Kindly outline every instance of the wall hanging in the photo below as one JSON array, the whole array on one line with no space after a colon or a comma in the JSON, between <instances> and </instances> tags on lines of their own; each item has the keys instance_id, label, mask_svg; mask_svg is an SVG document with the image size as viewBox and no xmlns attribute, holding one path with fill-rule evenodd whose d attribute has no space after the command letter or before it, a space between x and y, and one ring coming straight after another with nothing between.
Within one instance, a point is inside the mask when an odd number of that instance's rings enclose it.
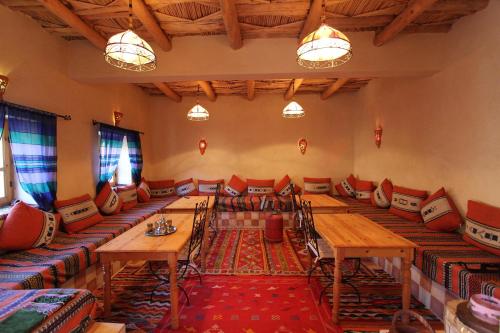
<instances>
[{"instance_id":1,"label":"wall hanging","mask_svg":"<svg viewBox=\"0 0 500 333\"><path fill-rule=\"evenodd\" d=\"M206 139L203 138L199 140L198 147L201 155L204 155L205 151L207 147L207 143Z\"/></svg>"},{"instance_id":2,"label":"wall hanging","mask_svg":"<svg viewBox=\"0 0 500 333\"><path fill-rule=\"evenodd\" d=\"M9 81L7 76L0 75L0 101L3 100L3 96L5 92Z\"/></svg>"},{"instance_id":3,"label":"wall hanging","mask_svg":"<svg viewBox=\"0 0 500 333\"><path fill-rule=\"evenodd\" d=\"M304 138L300 138L297 145L300 152L304 155L306 152L306 151L308 144L307 140Z\"/></svg>"},{"instance_id":4,"label":"wall hanging","mask_svg":"<svg viewBox=\"0 0 500 333\"><path fill-rule=\"evenodd\" d=\"M114 111L113 114L113 118L114 124L115 126L119 126L120 123L123 118L124 114L123 113L118 111Z\"/></svg>"},{"instance_id":5,"label":"wall hanging","mask_svg":"<svg viewBox=\"0 0 500 333\"><path fill-rule=\"evenodd\" d=\"M382 136L383 130L381 126L380 125L375 129L374 134L375 132L375 143L378 149L379 148L380 148L382 140Z\"/></svg>"}]
</instances>

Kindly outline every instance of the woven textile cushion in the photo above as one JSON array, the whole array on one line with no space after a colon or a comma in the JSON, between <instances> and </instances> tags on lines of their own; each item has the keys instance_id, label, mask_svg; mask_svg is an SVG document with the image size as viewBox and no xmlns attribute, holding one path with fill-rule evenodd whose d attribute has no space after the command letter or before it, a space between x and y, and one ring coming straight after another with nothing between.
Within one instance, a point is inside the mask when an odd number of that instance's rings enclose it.
<instances>
[{"instance_id":1,"label":"woven textile cushion","mask_svg":"<svg viewBox=\"0 0 500 333\"><path fill-rule=\"evenodd\" d=\"M356 181L355 177L351 174L350 176L340 182L339 184L335 185L335 188L340 195L346 197L356 197L355 187L356 185Z\"/></svg>"},{"instance_id":2,"label":"woven textile cushion","mask_svg":"<svg viewBox=\"0 0 500 333\"><path fill-rule=\"evenodd\" d=\"M290 187L291 180L289 176L285 175L274 187L274 190L277 195L282 196L286 196L290 195L291 192ZM294 186L294 190L295 194L297 194L301 192L301 188L299 186L295 185Z\"/></svg>"},{"instance_id":3,"label":"woven textile cushion","mask_svg":"<svg viewBox=\"0 0 500 333\"><path fill-rule=\"evenodd\" d=\"M137 193L138 201L141 202L147 202L150 200L151 196L151 191L147 182L143 179L137 188Z\"/></svg>"},{"instance_id":4,"label":"woven textile cushion","mask_svg":"<svg viewBox=\"0 0 500 333\"><path fill-rule=\"evenodd\" d=\"M500 255L500 208L491 206L470 200L468 202L468 209L466 219L466 229L463 238L465 241L493 254Z\"/></svg>"},{"instance_id":5,"label":"woven textile cushion","mask_svg":"<svg viewBox=\"0 0 500 333\"><path fill-rule=\"evenodd\" d=\"M362 202L368 203L372 202L370 198L373 191L375 187L373 182L372 181L368 181L362 180L357 179L355 185L356 195L356 199Z\"/></svg>"},{"instance_id":6,"label":"woven textile cushion","mask_svg":"<svg viewBox=\"0 0 500 333\"><path fill-rule=\"evenodd\" d=\"M421 204L427 197L427 192L425 191L412 189L398 186L394 186L393 190L391 206L389 210L393 214L401 217L411 221L419 222L423 222L423 220L420 211Z\"/></svg>"},{"instance_id":7,"label":"woven textile cushion","mask_svg":"<svg viewBox=\"0 0 500 333\"><path fill-rule=\"evenodd\" d=\"M386 178L379 185L371 195L370 197L371 201L371 204L375 207L385 208L389 208L391 204L392 200L393 186L391 182Z\"/></svg>"},{"instance_id":8,"label":"woven textile cushion","mask_svg":"<svg viewBox=\"0 0 500 333\"><path fill-rule=\"evenodd\" d=\"M431 230L447 232L453 231L459 228L462 222L460 215L454 203L447 194L444 188L442 188L421 203L421 214L426 227Z\"/></svg>"},{"instance_id":9,"label":"woven textile cushion","mask_svg":"<svg viewBox=\"0 0 500 333\"><path fill-rule=\"evenodd\" d=\"M215 195L218 183L219 184L220 184L221 191L223 189L224 185L224 179L218 179L216 180L198 180L198 189L199 195Z\"/></svg>"},{"instance_id":10,"label":"woven textile cushion","mask_svg":"<svg viewBox=\"0 0 500 333\"><path fill-rule=\"evenodd\" d=\"M108 215L113 215L119 213L122 207L123 203L122 199L118 195L112 188L108 181L102 188L94 200L101 213Z\"/></svg>"},{"instance_id":11,"label":"woven textile cushion","mask_svg":"<svg viewBox=\"0 0 500 333\"><path fill-rule=\"evenodd\" d=\"M194 196L198 195L198 191L196 187L192 178L190 178L175 183L175 189L178 196L190 196L188 195Z\"/></svg>"},{"instance_id":12,"label":"woven textile cushion","mask_svg":"<svg viewBox=\"0 0 500 333\"><path fill-rule=\"evenodd\" d=\"M57 210L61 214L62 220L62 225L65 231L71 234L85 229L103 220L102 216L99 212L96 205L88 194L87 194L67 200L57 200L53 203Z\"/></svg>"},{"instance_id":13,"label":"woven textile cushion","mask_svg":"<svg viewBox=\"0 0 500 333\"><path fill-rule=\"evenodd\" d=\"M57 229L57 220L54 214L48 213L35 208L28 205L23 202L18 202L10 211L0 231L0 250L22 250L34 248L50 244L55 236Z\"/></svg>"},{"instance_id":14,"label":"woven textile cushion","mask_svg":"<svg viewBox=\"0 0 500 333\"><path fill-rule=\"evenodd\" d=\"M330 194L331 190L331 178L320 178L304 177L304 193L307 194Z\"/></svg>"},{"instance_id":15,"label":"woven textile cushion","mask_svg":"<svg viewBox=\"0 0 500 333\"><path fill-rule=\"evenodd\" d=\"M261 180L255 179L247 179L248 189L248 194L250 195L254 195L258 196L274 194L274 179Z\"/></svg>"},{"instance_id":16,"label":"woven textile cushion","mask_svg":"<svg viewBox=\"0 0 500 333\"><path fill-rule=\"evenodd\" d=\"M125 186L121 186L117 188L117 192L120 198L122 199L123 203L122 210L125 211L130 209L136 206L138 202L137 187L136 189L135 183L131 185Z\"/></svg>"},{"instance_id":17,"label":"woven textile cushion","mask_svg":"<svg viewBox=\"0 0 500 333\"><path fill-rule=\"evenodd\" d=\"M224 188L224 191L225 195L235 197L235 196L239 196L243 194L247 188L247 183L235 175L233 175L230 180Z\"/></svg>"},{"instance_id":18,"label":"woven textile cushion","mask_svg":"<svg viewBox=\"0 0 500 333\"><path fill-rule=\"evenodd\" d=\"M156 198L161 197L174 196L176 195L174 186L175 184L174 180L161 180L159 181L148 181L148 184L150 188L151 192L151 197Z\"/></svg>"}]
</instances>

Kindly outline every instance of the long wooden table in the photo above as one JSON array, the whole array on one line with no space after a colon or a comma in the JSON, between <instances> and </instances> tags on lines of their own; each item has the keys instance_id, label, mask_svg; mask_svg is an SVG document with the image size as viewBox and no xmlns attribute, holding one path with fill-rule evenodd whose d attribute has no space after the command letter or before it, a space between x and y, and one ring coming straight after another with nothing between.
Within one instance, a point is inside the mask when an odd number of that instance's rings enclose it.
<instances>
[{"instance_id":1,"label":"long wooden table","mask_svg":"<svg viewBox=\"0 0 500 333\"><path fill-rule=\"evenodd\" d=\"M160 215L155 215L127 231L103 245L96 250L104 267L104 310L105 316L109 316L111 312L111 261L143 260L168 261L170 282L171 321L171 325L173 329L179 328L177 273L177 262L178 254L189 240L192 232L193 219L193 215L187 214L169 214L168 217L177 228L176 232L167 236L155 237L146 236L147 223L151 223L159 219Z\"/></svg>"},{"instance_id":2,"label":"long wooden table","mask_svg":"<svg viewBox=\"0 0 500 333\"><path fill-rule=\"evenodd\" d=\"M317 231L321 236L330 246L334 252L335 262L333 293L333 300L332 319L335 324L339 324L340 289L341 289L342 272L341 267L345 258L383 257L402 257L402 304L403 310L409 310L411 295L411 267L414 256L414 251L417 245L410 241L398 235L363 216L358 214L315 214L314 219L315 227Z\"/></svg>"},{"instance_id":3,"label":"long wooden table","mask_svg":"<svg viewBox=\"0 0 500 333\"><path fill-rule=\"evenodd\" d=\"M322 214L340 214L347 213L349 206L345 203L338 200L326 194L305 194L300 197L303 200L311 202L311 208L313 213ZM299 200L299 197L300 196L296 196L296 200Z\"/></svg>"}]
</instances>

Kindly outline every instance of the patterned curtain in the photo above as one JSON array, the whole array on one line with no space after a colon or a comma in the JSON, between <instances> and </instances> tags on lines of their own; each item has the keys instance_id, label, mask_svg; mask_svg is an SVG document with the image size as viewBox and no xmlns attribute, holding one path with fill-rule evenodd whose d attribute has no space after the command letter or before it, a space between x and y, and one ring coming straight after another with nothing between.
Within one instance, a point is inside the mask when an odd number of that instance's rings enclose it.
<instances>
[{"instance_id":1,"label":"patterned curtain","mask_svg":"<svg viewBox=\"0 0 500 333\"><path fill-rule=\"evenodd\" d=\"M8 114L9 134L13 160L20 184L23 190L30 194L42 210L50 211L53 207L53 202L56 196L57 182L56 174L57 170L57 156L56 141L57 123L56 116L52 115L46 115L31 111L27 108L7 104L5 108Z\"/></svg>"},{"instance_id":2,"label":"patterned curtain","mask_svg":"<svg viewBox=\"0 0 500 333\"><path fill-rule=\"evenodd\" d=\"M100 171L99 182L97 186L97 192L111 179L118 165L120 154L123 144L123 138L128 134L124 131L115 127L102 124L100 124Z\"/></svg>"},{"instance_id":3,"label":"patterned curtain","mask_svg":"<svg viewBox=\"0 0 500 333\"><path fill-rule=\"evenodd\" d=\"M140 183L143 165L142 151L141 148L140 134L137 132L128 131L127 134L127 142L130 160L132 172L132 179L136 184Z\"/></svg>"},{"instance_id":4,"label":"patterned curtain","mask_svg":"<svg viewBox=\"0 0 500 333\"><path fill-rule=\"evenodd\" d=\"M0 139L2 138L4 127L5 120L5 116L7 112L7 104L3 102L0 102Z\"/></svg>"}]
</instances>

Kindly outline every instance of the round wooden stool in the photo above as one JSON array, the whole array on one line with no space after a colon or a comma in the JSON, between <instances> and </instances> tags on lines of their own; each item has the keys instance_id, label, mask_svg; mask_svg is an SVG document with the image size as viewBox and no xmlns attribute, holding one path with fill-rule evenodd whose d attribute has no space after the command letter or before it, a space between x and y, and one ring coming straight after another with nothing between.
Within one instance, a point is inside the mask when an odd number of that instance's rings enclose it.
<instances>
[{"instance_id":1,"label":"round wooden stool","mask_svg":"<svg viewBox=\"0 0 500 333\"><path fill-rule=\"evenodd\" d=\"M283 242L283 216L279 213L274 213L266 216L265 227L264 236L267 241L272 242Z\"/></svg>"}]
</instances>

